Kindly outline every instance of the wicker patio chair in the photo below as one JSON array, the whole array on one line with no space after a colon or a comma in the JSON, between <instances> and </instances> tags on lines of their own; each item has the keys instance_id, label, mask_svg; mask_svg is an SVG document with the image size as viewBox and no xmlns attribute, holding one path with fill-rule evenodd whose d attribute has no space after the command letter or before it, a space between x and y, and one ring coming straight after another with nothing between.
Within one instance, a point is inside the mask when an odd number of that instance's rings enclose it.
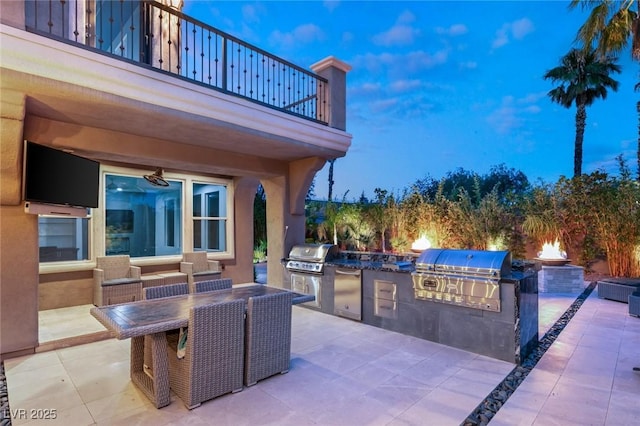
<instances>
[{"instance_id":1,"label":"wicker patio chair","mask_svg":"<svg viewBox=\"0 0 640 426\"><path fill-rule=\"evenodd\" d=\"M247 308L247 315L245 327L245 364L244 381L245 385L250 386L260 380L279 373L283 374L288 372L290 364L291 348L292 292L284 292L249 298Z\"/></svg>"},{"instance_id":2,"label":"wicker patio chair","mask_svg":"<svg viewBox=\"0 0 640 426\"><path fill-rule=\"evenodd\" d=\"M177 358L178 335L167 336L170 386L189 410L195 408L203 402L223 394L242 390L243 372L244 326L245 300L235 300L227 302L190 308L188 331L184 358Z\"/></svg>"},{"instance_id":3,"label":"wicker patio chair","mask_svg":"<svg viewBox=\"0 0 640 426\"><path fill-rule=\"evenodd\" d=\"M621 302L628 303L628 297L635 291L640 289L640 279L632 278L619 278L609 278L598 281L597 290L598 297Z\"/></svg>"},{"instance_id":4,"label":"wicker patio chair","mask_svg":"<svg viewBox=\"0 0 640 426\"><path fill-rule=\"evenodd\" d=\"M194 282L194 292L198 293L219 290L228 289L232 289L232 279L228 278L223 278L219 279L210 280L202 281L198 281Z\"/></svg>"},{"instance_id":5,"label":"wicker patio chair","mask_svg":"<svg viewBox=\"0 0 640 426\"><path fill-rule=\"evenodd\" d=\"M196 281L201 281L220 278L220 265L219 261L208 260L206 252L203 251L199 252L189 252L183 253L183 258L180 264L180 272L187 274L187 279L192 292Z\"/></svg>"},{"instance_id":6,"label":"wicker patio chair","mask_svg":"<svg viewBox=\"0 0 640 426\"><path fill-rule=\"evenodd\" d=\"M96 257L96 268L93 269L94 287L94 305L99 306L130 302L140 300L142 296L142 291L141 268L130 264L130 257L127 255Z\"/></svg>"}]
</instances>

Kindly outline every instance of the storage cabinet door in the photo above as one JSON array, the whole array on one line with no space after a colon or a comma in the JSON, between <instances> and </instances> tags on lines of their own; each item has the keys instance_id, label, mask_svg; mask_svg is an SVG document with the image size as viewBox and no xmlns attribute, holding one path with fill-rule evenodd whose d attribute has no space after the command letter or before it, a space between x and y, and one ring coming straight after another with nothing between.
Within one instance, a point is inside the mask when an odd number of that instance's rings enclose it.
<instances>
[{"instance_id":1,"label":"storage cabinet door","mask_svg":"<svg viewBox=\"0 0 640 426\"><path fill-rule=\"evenodd\" d=\"M362 318L362 290L361 271L353 269L346 270L336 269L335 273L334 290L334 314L356 320L360 321Z\"/></svg>"}]
</instances>

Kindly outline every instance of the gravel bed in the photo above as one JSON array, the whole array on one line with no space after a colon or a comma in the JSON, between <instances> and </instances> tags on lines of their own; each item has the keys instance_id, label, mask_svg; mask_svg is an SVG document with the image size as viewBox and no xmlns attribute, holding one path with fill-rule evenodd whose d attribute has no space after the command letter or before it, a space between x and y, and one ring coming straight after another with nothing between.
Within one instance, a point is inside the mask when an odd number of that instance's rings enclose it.
<instances>
[{"instance_id":1,"label":"gravel bed","mask_svg":"<svg viewBox=\"0 0 640 426\"><path fill-rule=\"evenodd\" d=\"M8 391L5 372L4 367L4 363L0 361L0 426L8 426L12 425L11 420L8 395Z\"/></svg>"},{"instance_id":2,"label":"gravel bed","mask_svg":"<svg viewBox=\"0 0 640 426\"><path fill-rule=\"evenodd\" d=\"M493 417L521 383L532 370L544 354L553 343L578 310L596 287L597 281L592 281L576 299L572 304L540 340L539 345L522 363L514 368L505 378L501 383L497 385L494 389L461 424L461 426L484 426L488 424Z\"/></svg>"}]
</instances>

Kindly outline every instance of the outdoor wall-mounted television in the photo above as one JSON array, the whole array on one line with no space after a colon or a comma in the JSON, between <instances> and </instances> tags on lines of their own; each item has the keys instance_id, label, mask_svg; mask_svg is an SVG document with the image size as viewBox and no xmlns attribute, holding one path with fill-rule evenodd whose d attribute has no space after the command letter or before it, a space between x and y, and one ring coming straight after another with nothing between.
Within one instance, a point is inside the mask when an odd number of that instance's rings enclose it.
<instances>
[{"instance_id":1,"label":"outdoor wall-mounted television","mask_svg":"<svg viewBox=\"0 0 640 426\"><path fill-rule=\"evenodd\" d=\"M29 141L25 141L23 188L25 201L39 203L52 204L88 208L97 208L99 196L99 162Z\"/></svg>"}]
</instances>

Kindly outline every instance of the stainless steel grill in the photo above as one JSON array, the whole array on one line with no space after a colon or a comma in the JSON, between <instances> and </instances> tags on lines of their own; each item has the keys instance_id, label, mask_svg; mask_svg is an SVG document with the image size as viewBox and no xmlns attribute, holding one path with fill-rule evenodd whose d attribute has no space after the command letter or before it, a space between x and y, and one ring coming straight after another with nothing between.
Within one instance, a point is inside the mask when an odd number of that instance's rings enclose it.
<instances>
[{"instance_id":1,"label":"stainless steel grill","mask_svg":"<svg viewBox=\"0 0 640 426\"><path fill-rule=\"evenodd\" d=\"M290 251L288 258L283 259L283 264L285 268L285 286L296 292L315 296L315 300L304 304L305 306L322 309L322 284L325 266L326 262L332 260L337 256L339 251L337 246L332 244L306 244L304 245L296 245Z\"/></svg>"},{"instance_id":2,"label":"stainless steel grill","mask_svg":"<svg viewBox=\"0 0 640 426\"><path fill-rule=\"evenodd\" d=\"M511 274L511 257L509 251L490 251L439 249L427 249L416 260L415 271L412 275L415 297L419 299L464 306L484 310L499 312L501 308L500 301L500 280Z\"/></svg>"},{"instance_id":3,"label":"stainless steel grill","mask_svg":"<svg viewBox=\"0 0 640 426\"><path fill-rule=\"evenodd\" d=\"M303 245L296 245L291 250L285 264L286 269L293 272L303 272L317 274L322 274L324 271L324 266L326 262L331 260L338 255L338 246L331 244L307 244Z\"/></svg>"}]
</instances>

